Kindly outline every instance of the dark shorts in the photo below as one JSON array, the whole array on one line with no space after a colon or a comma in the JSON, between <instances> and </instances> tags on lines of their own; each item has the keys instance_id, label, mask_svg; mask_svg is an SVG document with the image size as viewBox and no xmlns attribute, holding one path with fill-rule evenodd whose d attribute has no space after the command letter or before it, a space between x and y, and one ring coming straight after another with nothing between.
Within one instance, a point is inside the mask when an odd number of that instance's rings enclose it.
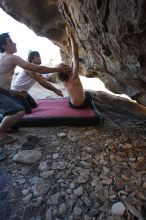
<instances>
[{"instance_id":1,"label":"dark shorts","mask_svg":"<svg viewBox=\"0 0 146 220\"><path fill-rule=\"evenodd\" d=\"M31 114L32 112L32 108L38 107L37 106L37 104L33 98L27 93L28 94L24 97L20 95L16 95L12 96L12 99L17 103L23 106L25 110L26 115L27 114Z\"/></svg>"},{"instance_id":2,"label":"dark shorts","mask_svg":"<svg viewBox=\"0 0 146 220\"><path fill-rule=\"evenodd\" d=\"M12 115L25 110L23 106L17 103L8 96L4 94L3 95L0 91L0 113L1 117L3 117L7 115Z\"/></svg>"},{"instance_id":3,"label":"dark shorts","mask_svg":"<svg viewBox=\"0 0 146 220\"><path fill-rule=\"evenodd\" d=\"M90 93L87 91L85 93L85 99L82 105L78 106L73 105L71 102L71 100L69 100L69 104L71 108L76 109L83 109L87 108L91 106L92 100Z\"/></svg>"},{"instance_id":4,"label":"dark shorts","mask_svg":"<svg viewBox=\"0 0 146 220\"><path fill-rule=\"evenodd\" d=\"M0 114L4 116L9 115L15 114L20 111L26 111L24 112L28 114L33 112L32 111L31 108L33 108L37 106L37 105L33 98L28 94L24 97L19 95L12 95L7 91L0 88Z\"/></svg>"}]
</instances>

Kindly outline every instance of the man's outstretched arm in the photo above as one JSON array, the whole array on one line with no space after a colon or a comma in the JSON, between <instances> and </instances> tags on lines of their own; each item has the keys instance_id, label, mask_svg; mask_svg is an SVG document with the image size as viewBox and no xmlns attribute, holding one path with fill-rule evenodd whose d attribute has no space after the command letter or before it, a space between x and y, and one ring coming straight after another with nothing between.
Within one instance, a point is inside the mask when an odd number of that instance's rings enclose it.
<instances>
[{"instance_id":1,"label":"man's outstretched arm","mask_svg":"<svg viewBox=\"0 0 146 220\"><path fill-rule=\"evenodd\" d=\"M47 89L54 92L55 93L59 96L63 97L62 91L58 89L55 87L44 78L40 75L39 75L35 72L30 71L26 71L27 74L36 81L42 86Z\"/></svg>"},{"instance_id":2,"label":"man's outstretched arm","mask_svg":"<svg viewBox=\"0 0 146 220\"><path fill-rule=\"evenodd\" d=\"M78 76L79 68L79 60L78 49L78 45L75 39L73 34L69 28L66 28L66 30L67 34L70 39L71 43L72 53L73 58L72 61L72 72L73 76L71 77L76 78Z\"/></svg>"},{"instance_id":3,"label":"man's outstretched arm","mask_svg":"<svg viewBox=\"0 0 146 220\"><path fill-rule=\"evenodd\" d=\"M66 72L70 71L70 67L66 65L65 65L62 67L57 68L55 67L50 67L38 65L31 63L27 62L18 56L14 55L11 56L11 61L13 65L19 66L24 69L31 71L37 72L43 74L57 72Z\"/></svg>"}]
</instances>

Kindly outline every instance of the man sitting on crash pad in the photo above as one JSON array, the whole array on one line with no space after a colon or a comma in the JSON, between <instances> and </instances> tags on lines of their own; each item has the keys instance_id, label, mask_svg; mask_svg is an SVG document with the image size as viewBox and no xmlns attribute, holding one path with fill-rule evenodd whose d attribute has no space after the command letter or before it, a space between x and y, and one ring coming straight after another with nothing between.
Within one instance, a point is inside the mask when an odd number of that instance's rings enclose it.
<instances>
[{"instance_id":1,"label":"man sitting on crash pad","mask_svg":"<svg viewBox=\"0 0 146 220\"><path fill-rule=\"evenodd\" d=\"M91 97L88 91L84 93L82 84L79 77L79 59L78 50L78 46L73 34L69 28L66 29L67 34L70 39L72 51L73 61L72 59L71 71L69 72L59 72L58 74L58 78L62 81L64 86L67 90L70 97L70 99L69 104L71 108L76 109L84 109L90 106L91 104ZM62 64L57 65L57 67L62 67L66 64L60 63Z\"/></svg>"}]
</instances>

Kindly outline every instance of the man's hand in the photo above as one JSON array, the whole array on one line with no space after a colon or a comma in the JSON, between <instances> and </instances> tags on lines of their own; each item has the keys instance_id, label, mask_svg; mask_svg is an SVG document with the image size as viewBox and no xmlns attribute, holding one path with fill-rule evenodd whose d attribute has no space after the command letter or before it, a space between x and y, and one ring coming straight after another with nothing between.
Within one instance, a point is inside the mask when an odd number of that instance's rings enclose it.
<instances>
[{"instance_id":1,"label":"man's hand","mask_svg":"<svg viewBox=\"0 0 146 220\"><path fill-rule=\"evenodd\" d=\"M58 96L64 97L63 96L63 94L61 90L57 89L54 91Z\"/></svg>"},{"instance_id":2,"label":"man's hand","mask_svg":"<svg viewBox=\"0 0 146 220\"><path fill-rule=\"evenodd\" d=\"M27 94L27 92L23 90L21 91L19 91L19 95L23 96L24 98Z\"/></svg>"},{"instance_id":3,"label":"man's hand","mask_svg":"<svg viewBox=\"0 0 146 220\"><path fill-rule=\"evenodd\" d=\"M69 65L63 64L62 66L58 68L58 72L65 72L66 73L71 72L71 67Z\"/></svg>"}]
</instances>

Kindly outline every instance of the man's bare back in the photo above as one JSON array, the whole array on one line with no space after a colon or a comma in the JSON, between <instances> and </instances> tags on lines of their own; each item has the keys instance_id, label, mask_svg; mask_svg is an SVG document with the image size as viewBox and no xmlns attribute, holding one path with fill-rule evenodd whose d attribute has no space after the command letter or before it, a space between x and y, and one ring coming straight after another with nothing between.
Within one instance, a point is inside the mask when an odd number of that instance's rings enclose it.
<instances>
[{"instance_id":1,"label":"man's bare back","mask_svg":"<svg viewBox=\"0 0 146 220\"><path fill-rule=\"evenodd\" d=\"M70 79L68 81L64 82L63 83L68 92L68 93L70 97L71 103L76 106L79 106L83 104L85 99L84 93L83 91L83 87L80 80L79 76L78 76L74 79L73 80L70 76Z\"/></svg>"},{"instance_id":2,"label":"man's bare back","mask_svg":"<svg viewBox=\"0 0 146 220\"><path fill-rule=\"evenodd\" d=\"M72 57L73 55L72 62L72 68L71 72L65 73L58 73L59 79L63 82L64 86L67 90L70 97L70 106L73 108L87 108L90 104L90 98L89 94L84 94L82 83L81 83L78 72L79 72L79 61L78 50L78 46L74 37L71 31L67 27L67 33L70 39L72 50ZM61 64L58 66L62 66L65 64Z\"/></svg>"}]
</instances>

